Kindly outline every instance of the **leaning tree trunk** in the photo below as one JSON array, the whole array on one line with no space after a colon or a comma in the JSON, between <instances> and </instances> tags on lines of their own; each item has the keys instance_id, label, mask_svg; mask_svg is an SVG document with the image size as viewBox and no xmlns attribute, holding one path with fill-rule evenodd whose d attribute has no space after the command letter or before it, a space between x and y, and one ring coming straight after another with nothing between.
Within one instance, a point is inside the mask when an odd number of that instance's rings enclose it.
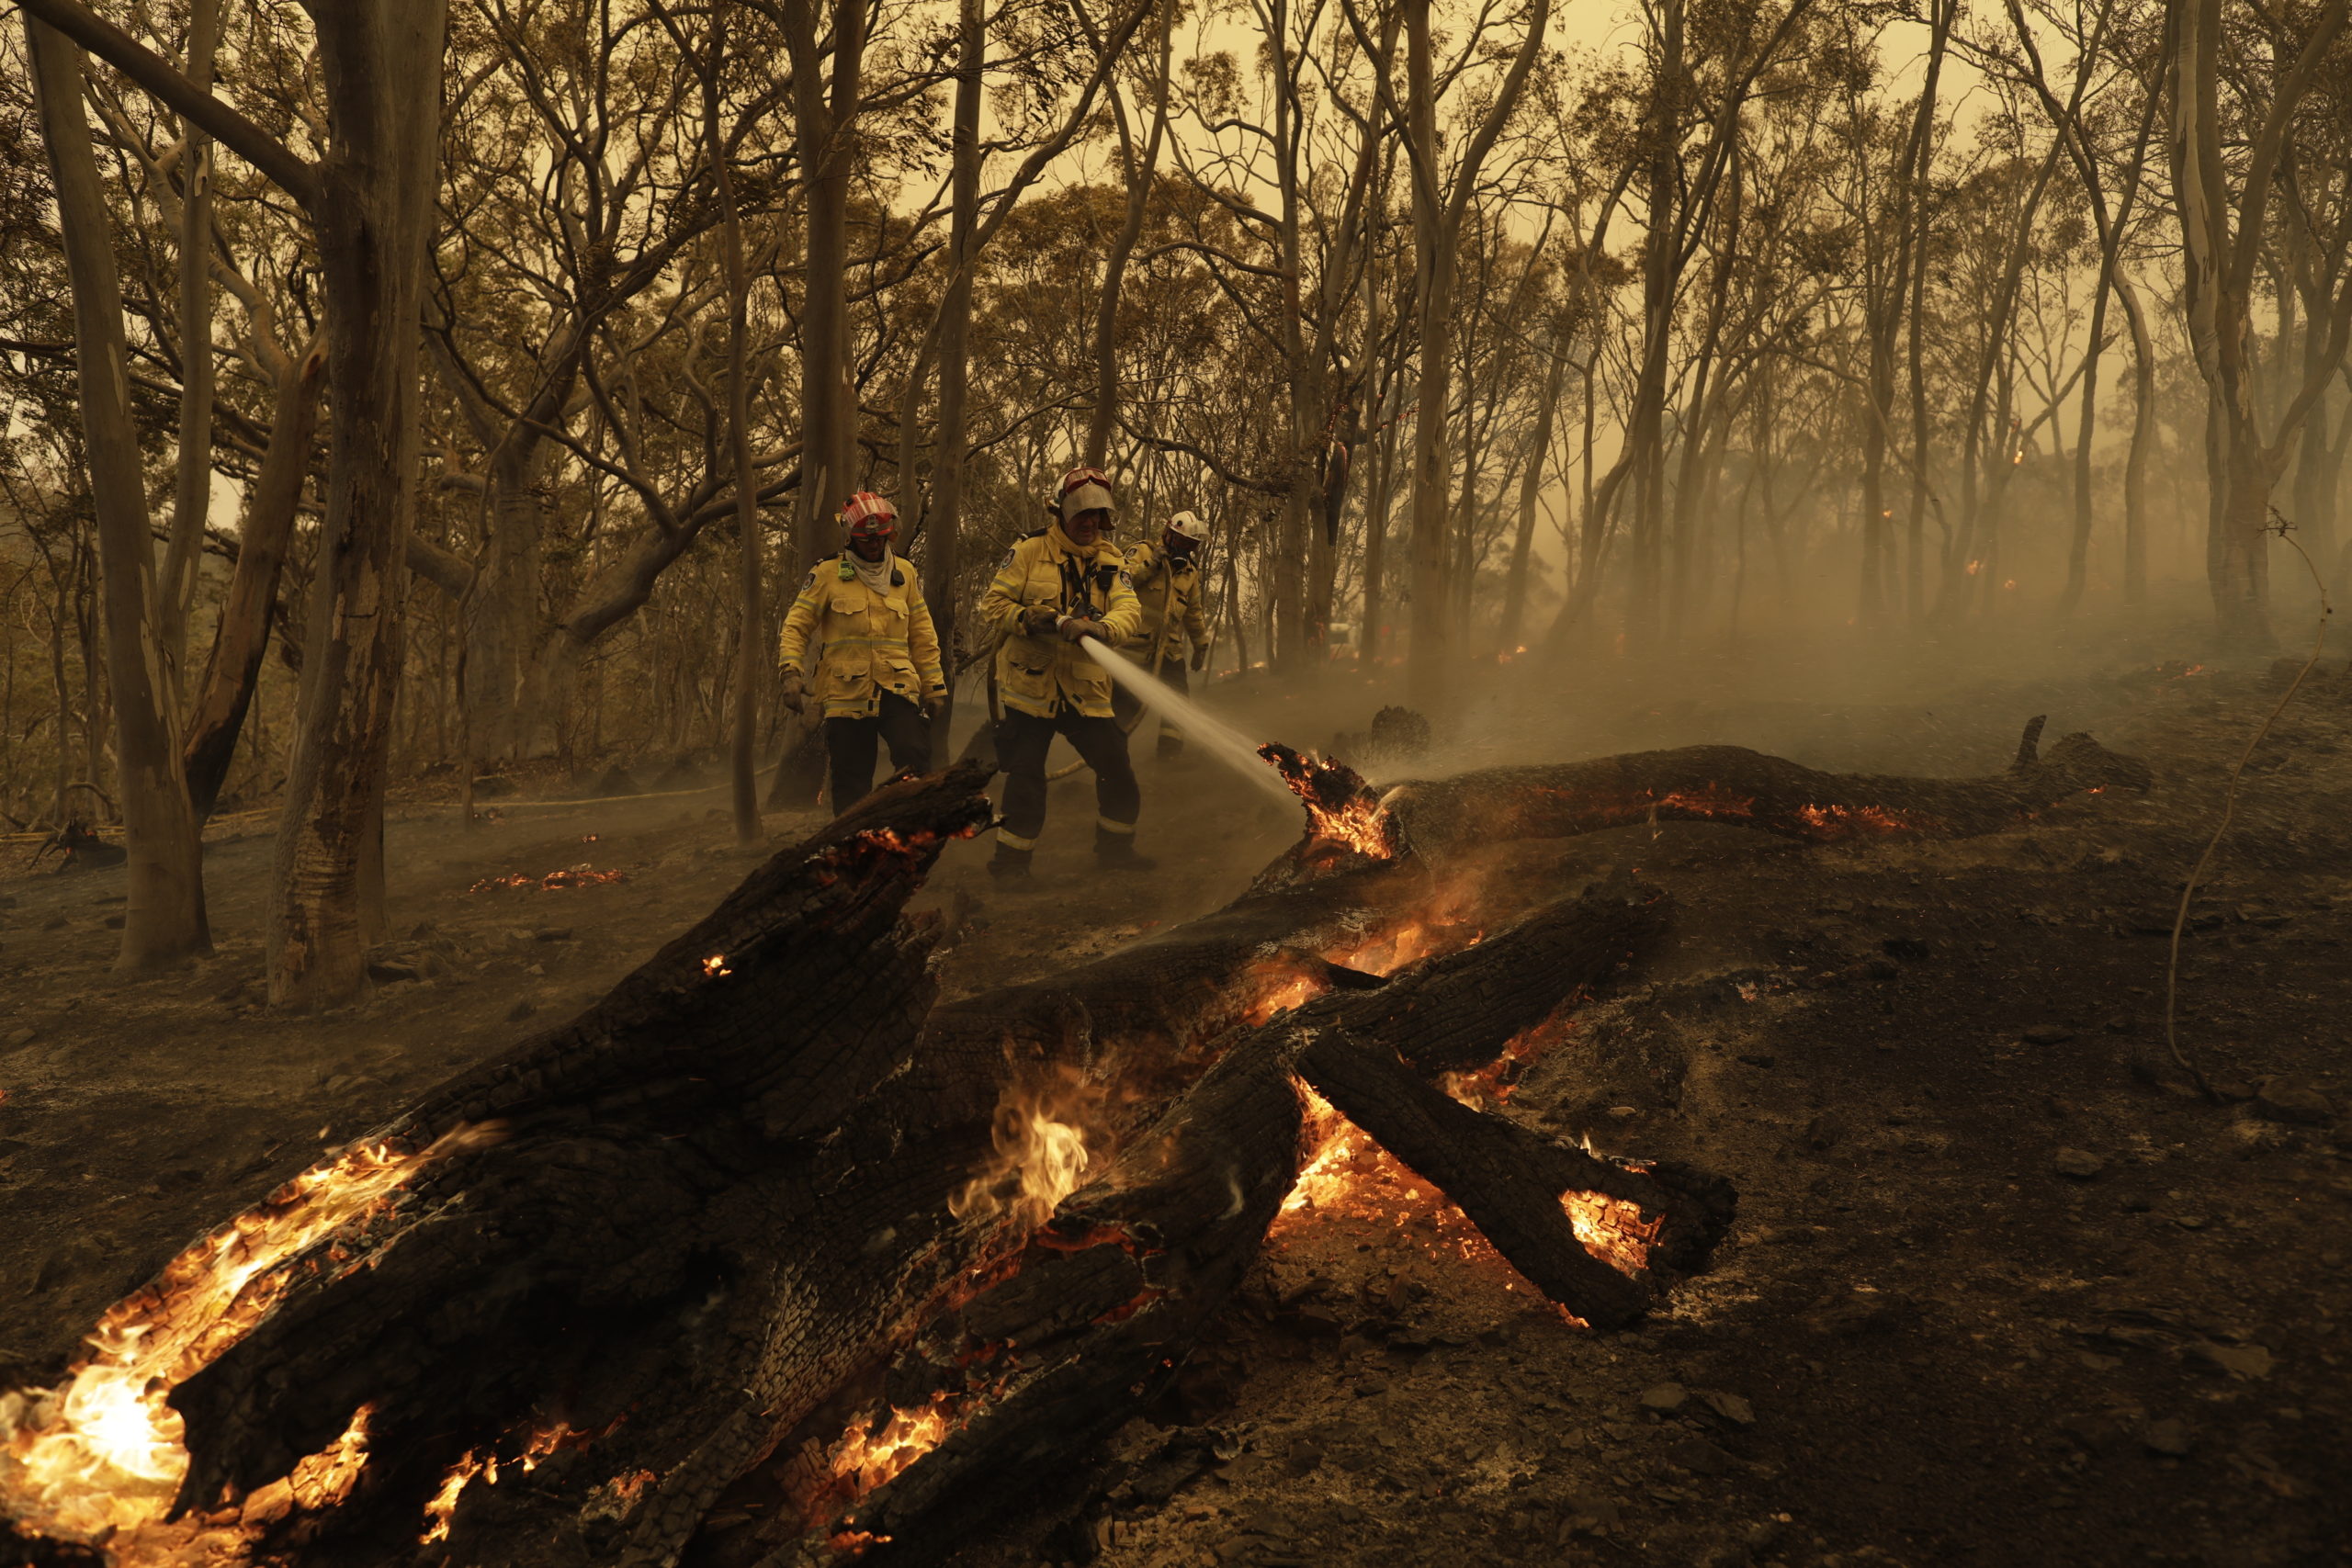
<instances>
[{"instance_id":1,"label":"leaning tree trunk","mask_svg":"<svg viewBox=\"0 0 2352 1568\"><path fill-rule=\"evenodd\" d=\"M211 815L229 773L242 727L258 683L281 573L310 462L318 421L323 347L316 342L300 359L284 367L277 391L270 432L260 469L247 497L239 534L239 552L203 676L197 689L184 753L191 806L200 818Z\"/></svg>"},{"instance_id":2,"label":"leaning tree trunk","mask_svg":"<svg viewBox=\"0 0 2352 1568\"><path fill-rule=\"evenodd\" d=\"M172 713L173 691L151 540L138 437L130 402L121 298L99 172L83 106L82 54L64 36L28 15L24 18L73 296L77 381L98 543L108 690L112 697L120 806L126 828L129 884L118 969L141 971L210 950L201 867L200 824L190 806Z\"/></svg>"}]
</instances>

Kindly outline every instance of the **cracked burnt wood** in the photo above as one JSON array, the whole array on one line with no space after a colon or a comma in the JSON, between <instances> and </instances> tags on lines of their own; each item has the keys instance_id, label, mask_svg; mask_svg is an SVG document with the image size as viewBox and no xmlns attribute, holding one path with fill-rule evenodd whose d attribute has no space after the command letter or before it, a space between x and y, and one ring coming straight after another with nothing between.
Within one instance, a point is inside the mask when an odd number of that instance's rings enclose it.
<instances>
[{"instance_id":1,"label":"cracked burnt wood","mask_svg":"<svg viewBox=\"0 0 2352 1568\"><path fill-rule=\"evenodd\" d=\"M890 1400L908 1408L943 1398L952 1427L936 1448L834 1518L842 1500L803 1460L797 1513L818 1534L796 1539L787 1517L710 1551L713 1568L775 1568L824 1557L823 1540L839 1532L871 1539L868 1562L933 1559L953 1550L975 1528L1073 1469L1165 1383L1249 1271L1306 1156L1298 1077L1329 1076L1389 1134L1410 1145L1420 1134L1392 1108L1409 1094L1390 1079L1359 1089L1370 1061L1452 1106L1397 1051L1427 1039L1444 1062L1477 1065L1554 1011L1566 993L1601 984L1652 946L1665 921L1663 899L1595 893L1553 905L1476 947L1414 965L1376 989L1337 988L1272 1021L1225 1040L1217 1063L1100 1178L1066 1199L1002 1277L927 1329L890 1371ZM1610 1190L1663 1224L1662 1247L1688 1265L1702 1260L1728 1222L1727 1188L1694 1178L1687 1189L1599 1160L1497 1117L1460 1107L1444 1130L1477 1152L1455 1163L1469 1186L1509 1161L1540 1157L1562 1183L1548 1195L1555 1228L1514 1213L1504 1228L1522 1256L1536 1256L1538 1239L1576 1248L1590 1272L1552 1261L1546 1289L1588 1320L1620 1324L1640 1314L1667 1273L1632 1279L1582 1252L1557 1199L1562 1190ZM796 1464L787 1454L774 1468L788 1491ZM1489 1213L1506 1213L1504 1202L1481 1199Z\"/></svg>"},{"instance_id":2,"label":"cracked burnt wood","mask_svg":"<svg viewBox=\"0 0 2352 1568\"><path fill-rule=\"evenodd\" d=\"M1736 746L1702 746L1622 754L1573 763L1496 768L1400 785L1388 801L1417 850L1442 856L1495 840L1563 837L1651 821L1713 821L1814 843L1885 837L1958 838L1983 835L2017 827L2069 796L2109 788L2147 789L2152 776L2144 761L2107 750L2086 734L2067 735L2041 754L2038 743L2042 718L2029 723L2015 762L2000 774L1964 780L1830 773Z\"/></svg>"},{"instance_id":3,"label":"cracked burnt wood","mask_svg":"<svg viewBox=\"0 0 2352 1568\"><path fill-rule=\"evenodd\" d=\"M451 1081L371 1137L418 1148L459 1125L496 1132L426 1166L370 1221L322 1241L285 1270L292 1282L267 1320L172 1393L192 1454L182 1505L209 1511L328 1445L368 1404L370 1457L353 1496L327 1516L283 1520L266 1547L303 1564L396 1562L417 1557L426 1503L460 1459L499 1455L502 1475L466 1486L446 1537L423 1554L436 1562L673 1562L722 1489L808 1412L913 1332L966 1278L1019 1238L1000 1221L957 1221L947 1202L989 1149L989 1129L1003 1088L1030 1064L1069 1063L1121 1079L1112 1120L1141 1126L1208 1064L1199 1048L1287 977L1310 989L1338 975L1317 953L1362 941L1427 897L1417 865L1374 865L1252 892L1225 909L1055 978L930 1010L932 928L899 915L944 840L989 820L979 768L892 785L754 874L713 913L579 1017ZM570 1434L527 1473L516 1461L532 1433Z\"/></svg>"},{"instance_id":4,"label":"cracked burnt wood","mask_svg":"<svg viewBox=\"0 0 2352 1568\"><path fill-rule=\"evenodd\" d=\"M398 1562L410 1555L444 1470L471 1450L492 1451L560 1422L599 1438L596 1473L565 1452L538 1470L543 1493L579 1480L574 1513L592 1483L632 1465L680 1475L691 1492L711 1466L744 1463L764 1439L760 1412L865 1353L858 1336L894 1297L888 1267L840 1284L804 1274L795 1233L827 1223L820 1191L835 1128L910 1056L934 987L927 967L933 929L900 915L944 841L990 819L978 773L968 770L891 787L754 872L713 911L581 1015L439 1088L374 1136L417 1148L460 1126L495 1130L495 1140L424 1166L363 1234L337 1235L336 1268L313 1256L265 1323L174 1392L192 1459L181 1506L205 1507L275 1477L333 1438L362 1404L371 1405L370 1460L350 1501L320 1521L304 1560ZM557 1562L582 1555L577 1527L568 1551L554 1539L505 1560ZM606 1518L606 1557L631 1555L625 1520Z\"/></svg>"}]
</instances>

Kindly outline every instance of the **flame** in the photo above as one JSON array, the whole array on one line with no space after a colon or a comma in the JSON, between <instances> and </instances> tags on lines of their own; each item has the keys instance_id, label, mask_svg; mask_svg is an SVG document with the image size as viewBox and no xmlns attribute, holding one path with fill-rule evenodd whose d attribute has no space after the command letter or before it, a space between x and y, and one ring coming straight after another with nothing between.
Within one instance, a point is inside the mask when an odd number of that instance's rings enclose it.
<instances>
[{"instance_id":1,"label":"flame","mask_svg":"<svg viewBox=\"0 0 2352 1568\"><path fill-rule=\"evenodd\" d=\"M950 1395L941 1392L925 1405L910 1410L890 1407L887 1418L879 1416L854 1423L829 1459L831 1475L846 1484L856 1499L892 1481L939 1445L947 1433Z\"/></svg>"},{"instance_id":2,"label":"flame","mask_svg":"<svg viewBox=\"0 0 2352 1568\"><path fill-rule=\"evenodd\" d=\"M732 971L727 963L727 954L711 954L701 961L701 970L706 978L714 979L730 975Z\"/></svg>"},{"instance_id":3,"label":"flame","mask_svg":"<svg viewBox=\"0 0 2352 1568\"><path fill-rule=\"evenodd\" d=\"M468 888L469 895L500 888L558 890L626 881L626 873L617 869L599 870L585 863L535 877L524 873L503 874L478 880ZM583 841L594 842L594 835L589 835Z\"/></svg>"},{"instance_id":4,"label":"flame","mask_svg":"<svg viewBox=\"0 0 2352 1568\"><path fill-rule=\"evenodd\" d=\"M1965 569L1967 575L1975 576L1981 571L1983 564L1982 560L1972 560L1966 563Z\"/></svg>"},{"instance_id":5,"label":"flame","mask_svg":"<svg viewBox=\"0 0 2352 1568\"><path fill-rule=\"evenodd\" d=\"M1102 1127L1106 1085L1091 1081L1069 1064L1059 1064L1042 1079L1015 1079L1003 1089L991 1125L992 1152L948 1206L958 1218L1008 1213L1024 1230L1043 1224L1105 1151L1096 1146L1091 1129Z\"/></svg>"},{"instance_id":6,"label":"flame","mask_svg":"<svg viewBox=\"0 0 2352 1568\"><path fill-rule=\"evenodd\" d=\"M172 1390L230 1349L265 1319L300 1277L306 1256L336 1233L367 1224L390 1207L392 1192L434 1157L483 1142L485 1130L461 1128L420 1152L386 1141L357 1145L288 1182L173 1258L151 1283L107 1311L86 1339L88 1351L56 1389L18 1391L0 1396L0 1514L26 1533L81 1542L110 1540L118 1565L153 1560L136 1542L173 1551L163 1538L194 1539L203 1521L162 1524L188 1470L183 1419L168 1402ZM368 1406L360 1407L342 1438L245 1500L263 1519L341 1501L364 1466Z\"/></svg>"},{"instance_id":7,"label":"flame","mask_svg":"<svg viewBox=\"0 0 2352 1568\"><path fill-rule=\"evenodd\" d=\"M29 1531L85 1541L162 1519L189 1467L182 1419L167 1402L171 1390L225 1353L267 1315L300 1275L289 1265L336 1231L366 1223L389 1207L391 1193L450 1140L419 1154L389 1143L363 1144L298 1177L175 1258L150 1284L108 1310L86 1340L89 1351L55 1390L24 1391L0 1397L0 1512ZM364 1423L351 1443L364 1445Z\"/></svg>"},{"instance_id":8,"label":"flame","mask_svg":"<svg viewBox=\"0 0 2352 1568\"><path fill-rule=\"evenodd\" d=\"M499 1482L501 1462L493 1448L469 1451L447 1470L435 1495L424 1506L428 1526L419 1539L419 1544L432 1544L448 1537L456 1506L466 1487L477 1477L492 1486ZM561 1448L582 1446L597 1434L580 1432L560 1420L533 1432L511 1466L527 1473ZM635 1494L651 1475L640 1472L641 1478L628 1489L626 1500L633 1500ZM617 1479L612 1484L617 1492L622 1483Z\"/></svg>"},{"instance_id":9,"label":"flame","mask_svg":"<svg viewBox=\"0 0 2352 1568\"><path fill-rule=\"evenodd\" d=\"M1399 827L1359 773L1343 762L1297 751L1275 742L1259 747L1259 755L1268 761L1306 805L1310 839L1329 842L1373 860L1394 860L1404 852Z\"/></svg>"}]
</instances>

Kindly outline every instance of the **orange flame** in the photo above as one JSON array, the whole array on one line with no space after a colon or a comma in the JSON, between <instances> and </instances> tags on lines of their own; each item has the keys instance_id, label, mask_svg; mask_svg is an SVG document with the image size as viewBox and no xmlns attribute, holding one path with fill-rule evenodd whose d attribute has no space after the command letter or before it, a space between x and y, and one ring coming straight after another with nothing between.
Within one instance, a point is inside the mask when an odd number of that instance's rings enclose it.
<instances>
[{"instance_id":1,"label":"orange flame","mask_svg":"<svg viewBox=\"0 0 2352 1568\"><path fill-rule=\"evenodd\" d=\"M55 1389L17 1391L0 1396L0 1514L28 1533L83 1542L155 1533L189 1468L183 1419L167 1401L173 1389L218 1359L263 1321L300 1277L304 1257L334 1234L368 1224L390 1207L393 1191L435 1156L482 1142L481 1132L461 1129L418 1153L388 1142L359 1145L291 1179L257 1204L186 1248L148 1285L107 1311L86 1340L88 1351ZM341 1500L364 1463L368 1409L362 1408L344 1438L249 1500L253 1506L310 1506ZM141 1561L117 1545L118 1564ZM285 1496L262 1501L277 1486Z\"/></svg>"},{"instance_id":2,"label":"orange flame","mask_svg":"<svg viewBox=\"0 0 2352 1568\"><path fill-rule=\"evenodd\" d=\"M1042 1225L1106 1152L1096 1145L1107 1086L1090 1080L1068 1064L1059 1064L1041 1080L1018 1078L1005 1085L991 1124L992 1153L950 1202L951 1213L960 1218L1007 1214L1023 1230Z\"/></svg>"},{"instance_id":3,"label":"orange flame","mask_svg":"<svg viewBox=\"0 0 2352 1568\"><path fill-rule=\"evenodd\" d=\"M947 1434L949 1394L936 1393L927 1404L910 1411L892 1407L888 1416L865 1419L854 1423L830 1458L831 1475L847 1483L855 1497L862 1497L893 1480L938 1446Z\"/></svg>"},{"instance_id":4,"label":"orange flame","mask_svg":"<svg viewBox=\"0 0 2352 1568\"><path fill-rule=\"evenodd\" d=\"M1397 824L1359 774L1347 764L1270 742L1259 748L1259 754L1273 765L1293 792L1300 796L1307 812L1310 838L1332 843L1373 860L1396 860L1405 848Z\"/></svg>"},{"instance_id":5,"label":"orange flame","mask_svg":"<svg viewBox=\"0 0 2352 1568\"><path fill-rule=\"evenodd\" d=\"M499 1483L501 1463L493 1448L469 1451L447 1470L435 1495L424 1506L427 1527L419 1539L419 1544L432 1544L447 1538L458 1502L468 1485L478 1477L492 1486ZM582 1446L595 1434L582 1434L560 1420L534 1432L526 1440L519 1457L510 1464L527 1473L561 1448ZM635 1488L628 1495L633 1499Z\"/></svg>"}]
</instances>

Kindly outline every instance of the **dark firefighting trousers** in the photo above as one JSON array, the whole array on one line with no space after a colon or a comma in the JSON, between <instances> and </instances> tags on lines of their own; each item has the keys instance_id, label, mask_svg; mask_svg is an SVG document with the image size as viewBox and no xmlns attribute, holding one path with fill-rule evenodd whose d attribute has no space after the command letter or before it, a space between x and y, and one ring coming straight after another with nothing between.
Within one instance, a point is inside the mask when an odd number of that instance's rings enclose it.
<instances>
[{"instance_id":1,"label":"dark firefighting trousers","mask_svg":"<svg viewBox=\"0 0 2352 1568\"><path fill-rule=\"evenodd\" d=\"M868 794L874 786L878 743L886 741L894 772L929 770L931 748L930 727L917 705L892 693L881 693L876 714L865 717L833 716L823 721L831 772L831 805L837 816Z\"/></svg>"},{"instance_id":2,"label":"dark firefighting trousers","mask_svg":"<svg viewBox=\"0 0 2352 1568\"><path fill-rule=\"evenodd\" d=\"M1140 807L1140 790L1127 751L1127 736L1114 717L1090 717L1066 711L1046 717L1008 709L997 725L997 750L1000 765L1007 776L998 842L1008 850L1025 852L1033 849L1046 815L1046 761L1055 734L1065 735L1096 777L1099 835L1132 836Z\"/></svg>"}]
</instances>

